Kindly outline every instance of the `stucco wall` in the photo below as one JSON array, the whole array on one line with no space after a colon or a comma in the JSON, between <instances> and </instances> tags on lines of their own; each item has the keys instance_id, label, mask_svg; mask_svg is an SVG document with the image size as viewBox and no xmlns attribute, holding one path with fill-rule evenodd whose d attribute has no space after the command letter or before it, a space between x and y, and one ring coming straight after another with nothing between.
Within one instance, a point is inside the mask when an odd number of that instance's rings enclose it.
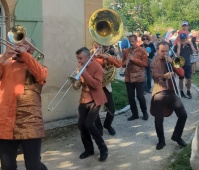
<instances>
[{"instance_id":1,"label":"stucco wall","mask_svg":"<svg viewBox=\"0 0 199 170\"><path fill-rule=\"evenodd\" d=\"M48 104L58 91L63 84L67 79L73 71L77 65L76 55L75 54L76 50L85 45L85 33L84 10L84 1L80 0L56 0L58 1L50 0L43 0L43 51L45 55L45 59L44 64L49 68L49 74L46 85L43 90L43 96L42 94L43 104L43 110L45 121L50 121L67 117L73 116L77 114L77 110L79 95L79 91L76 91L71 88L68 94L67 94L57 108L53 112L49 112L47 108ZM70 83L68 82L65 89L69 87ZM59 100L62 94L56 98ZM58 100L55 100L55 105Z\"/></svg>"},{"instance_id":2,"label":"stucco wall","mask_svg":"<svg viewBox=\"0 0 199 170\"><path fill-rule=\"evenodd\" d=\"M48 111L48 104L56 94L60 88L78 65L75 53L78 49L84 46L90 47L92 40L88 32L88 21L92 13L97 9L102 7L102 0L55 0L42 0L43 12L43 53L45 54L45 58L43 64L47 66L49 71L49 74L46 85L44 86L42 94L42 108L45 122L53 121L59 119L77 116L78 110L77 110L80 92L72 89L68 92L57 108L53 111ZM12 17L11 17L14 13L14 8L17 0L1 0L5 10L5 15L9 16L6 25L8 31L12 25L13 27ZM66 86L57 98L52 104L51 109L56 104L65 91L65 90L72 84L68 82Z\"/></svg>"}]
</instances>

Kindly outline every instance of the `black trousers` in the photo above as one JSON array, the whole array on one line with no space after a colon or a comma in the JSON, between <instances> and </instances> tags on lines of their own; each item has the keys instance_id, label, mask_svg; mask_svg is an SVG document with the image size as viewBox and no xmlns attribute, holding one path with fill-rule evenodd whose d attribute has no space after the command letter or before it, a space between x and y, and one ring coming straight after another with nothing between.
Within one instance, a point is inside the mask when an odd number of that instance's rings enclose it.
<instances>
[{"instance_id":1,"label":"black trousers","mask_svg":"<svg viewBox=\"0 0 199 170\"><path fill-rule=\"evenodd\" d=\"M42 163L41 162L41 155L40 157L41 151L41 140L40 138L38 139L19 140L0 140L0 150L1 166L2 170L17 170L17 164L16 159L17 155L17 151L19 147L20 144L22 148L24 156L25 164L27 170L47 170L47 167Z\"/></svg>"},{"instance_id":2,"label":"black trousers","mask_svg":"<svg viewBox=\"0 0 199 170\"><path fill-rule=\"evenodd\" d=\"M126 86L128 97L129 102L131 111L134 117L138 117L138 111L135 98L135 90L136 92L136 96L139 102L142 113L145 114L147 113L147 109L146 102L144 95L144 90L143 86L144 82L136 82L132 83L126 82Z\"/></svg>"},{"instance_id":3,"label":"black trousers","mask_svg":"<svg viewBox=\"0 0 199 170\"><path fill-rule=\"evenodd\" d=\"M104 127L107 128L111 127L114 117L115 113L115 107L113 98L112 93L113 92L109 92L106 87L103 87L103 90L105 94L107 99L107 103L105 103L105 106L107 111L106 116L104 122ZM103 128L99 114L98 116L95 123L98 129L101 131L103 130Z\"/></svg>"},{"instance_id":4,"label":"black trousers","mask_svg":"<svg viewBox=\"0 0 199 170\"><path fill-rule=\"evenodd\" d=\"M96 106L94 102L90 102L86 104L80 104L78 108L79 112L78 127L80 131L81 139L85 149L85 151L89 151L94 150L93 142L92 141L91 136L92 136L96 143L100 151L106 151L107 149L106 145L103 139L100 134L98 129L95 124L95 121L99 113L100 106Z\"/></svg>"},{"instance_id":5,"label":"black trousers","mask_svg":"<svg viewBox=\"0 0 199 170\"><path fill-rule=\"evenodd\" d=\"M181 100L177 97L173 91L162 91L154 96L154 105L159 107L156 107L155 110L155 127L157 135L159 139L160 140L164 140L164 130L163 125L164 117L162 113L162 109L165 107L171 108L176 114L176 115L178 118L175 128L174 127L173 137L177 140L181 138L186 121L187 117L187 114L185 109L183 105Z\"/></svg>"}]
</instances>

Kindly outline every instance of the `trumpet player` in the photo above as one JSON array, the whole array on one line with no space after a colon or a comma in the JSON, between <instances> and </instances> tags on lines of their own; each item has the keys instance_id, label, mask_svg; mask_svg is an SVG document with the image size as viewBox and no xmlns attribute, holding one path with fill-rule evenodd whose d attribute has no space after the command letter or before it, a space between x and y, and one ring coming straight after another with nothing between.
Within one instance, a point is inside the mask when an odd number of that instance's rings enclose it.
<instances>
[{"instance_id":1,"label":"trumpet player","mask_svg":"<svg viewBox=\"0 0 199 170\"><path fill-rule=\"evenodd\" d=\"M83 72L81 76L82 76L81 80L82 90L80 98L80 103L78 109L79 112L78 127L80 131L81 139L84 146L85 151L79 156L80 159L84 159L92 155L94 155L94 146L91 137L94 139L100 151L100 156L99 160L104 161L108 156L108 149L106 145L95 124L95 122L99 114L100 106L107 102L106 96L105 95L102 89L102 81L103 71L101 65L92 59ZM76 53L76 54L78 62L79 62L82 67L87 63L90 57L90 51L85 47L78 49Z\"/></svg>"},{"instance_id":2,"label":"trumpet player","mask_svg":"<svg viewBox=\"0 0 199 170\"><path fill-rule=\"evenodd\" d=\"M148 120L148 116L146 102L144 95L144 89L143 87L145 79L145 69L148 65L148 58L146 50L144 48L137 45L137 36L135 35L130 35L129 38L130 43L131 47L125 50L124 50L122 62L123 65L126 69L125 77L125 81L130 107L132 114L133 115L126 120L131 121L136 119L139 119L138 111L135 99L135 89L140 106L141 110L143 114L143 120Z\"/></svg>"},{"instance_id":3,"label":"trumpet player","mask_svg":"<svg viewBox=\"0 0 199 170\"><path fill-rule=\"evenodd\" d=\"M169 117L172 113L174 110L178 118L173 134L171 138L174 141L178 143L181 147L185 147L187 145L182 138L181 138L187 117L187 114L182 102L179 97L175 94L174 89L176 87L178 87L171 81L173 74L174 76L174 72L169 72L168 63L171 67L172 59L166 56L168 56L169 48L169 43L165 42L159 42L157 46L157 50L158 56L154 59L152 63L151 62L152 77L154 81L154 86L152 94L150 113L155 117L155 127L158 139L159 140L156 146L156 150L161 150L166 145L165 141L163 124L164 118L165 117ZM179 75L177 76L183 76L183 71L178 70L177 74Z\"/></svg>"},{"instance_id":4,"label":"trumpet player","mask_svg":"<svg viewBox=\"0 0 199 170\"><path fill-rule=\"evenodd\" d=\"M115 135L116 133L115 129L112 127L112 123L114 118L115 112L115 108L112 92L111 82L107 82L102 87L107 99L107 102L103 105L105 105L107 111L103 126L102 125L99 115L96 121L96 125L98 128L101 134L102 136L103 134L103 127L108 130L109 134L111 135ZM99 63L103 68L105 71L103 77L104 82L109 80L106 80L106 71L110 71L105 69L107 68L105 67L110 68L107 66L112 65L113 67L120 68L122 65L121 61L111 55L110 54L111 50L110 52L109 47L103 46L95 42L93 45L93 51L97 51L95 50L99 47L100 48L99 52L95 55L93 59ZM111 73L114 74L114 71ZM109 72L108 74L110 74ZM112 70L112 67L111 68Z\"/></svg>"},{"instance_id":5,"label":"trumpet player","mask_svg":"<svg viewBox=\"0 0 199 170\"><path fill-rule=\"evenodd\" d=\"M43 85L45 84L48 73L47 68L40 64L32 55L34 48L29 45L22 42L16 48L16 50L7 49L3 55L0 55L0 108L1 112L0 121L0 152L1 166L2 170L11 170L17 169L16 156L19 145L21 146L24 154L25 165L27 170L47 170L47 167L40 161L41 157L41 140L44 135L44 125L42 116L41 101L41 93Z\"/></svg>"}]
</instances>

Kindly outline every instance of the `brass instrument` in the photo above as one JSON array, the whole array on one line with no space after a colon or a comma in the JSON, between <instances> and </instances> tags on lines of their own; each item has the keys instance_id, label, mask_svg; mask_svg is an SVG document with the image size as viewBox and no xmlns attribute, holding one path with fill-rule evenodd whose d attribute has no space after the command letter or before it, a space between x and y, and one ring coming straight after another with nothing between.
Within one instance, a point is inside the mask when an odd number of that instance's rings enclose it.
<instances>
[{"instance_id":1,"label":"brass instrument","mask_svg":"<svg viewBox=\"0 0 199 170\"><path fill-rule=\"evenodd\" d=\"M173 72L174 74L173 67L176 68L181 68L184 64L184 58L182 57L175 57L172 62L173 66L172 68L171 62L170 64L166 59L165 59L167 67L168 70L170 75L173 88L176 96L180 98L181 98L181 94L179 89L175 81L175 79L172 74Z\"/></svg>"},{"instance_id":2,"label":"brass instrument","mask_svg":"<svg viewBox=\"0 0 199 170\"><path fill-rule=\"evenodd\" d=\"M109 65L107 61L105 61L105 66L103 70L103 76L102 83L102 87L104 87L112 81L113 81L115 76L116 70L115 66L110 64ZM106 53L106 54L110 56L110 54Z\"/></svg>"},{"instance_id":3,"label":"brass instrument","mask_svg":"<svg viewBox=\"0 0 199 170\"><path fill-rule=\"evenodd\" d=\"M10 41L10 42L7 41L2 38L0 38L1 42L0 43L7 46L12 49L15 50L17 50L17 46L21 43L25 43L32 47L37 53L34 55L33 56L38 62L42 62L43 58L44 58L44 54L39 50L30 42L32 40L29 40L26 38L27 34L27 32L24 26L19 25L15 25L17 26L12 27L8 33L7 35Z\"/></svg>"},{"instance_id":4,"label":"brass instrument","mask_svg":"<svg viewBox=\"0 0 199 170\"><path fill-rule=\"evenodd\" d=\"M89 32L92 38L98 43L102 45L108 46L114 44L120 39L123 34L123 23L121 19L118 14L114 11L109 9L105 9L103 8L94 12L91 16L89 20ZM75 77L73 77L74 72L76 72L76 70L73 72L63 85L55 96L51 101L48 106L48 111L52 111L56 108L63 98L74 84L78 81L79 81L81 75L86 68L86 67L90 62L99 48L93 53L93 54L90 58L85 65ZM64 87L67 83L69 79L71 83L71 84L64 94L54 107L51 107L52 102L53 102Z\"/></svg>"}]
</instances>

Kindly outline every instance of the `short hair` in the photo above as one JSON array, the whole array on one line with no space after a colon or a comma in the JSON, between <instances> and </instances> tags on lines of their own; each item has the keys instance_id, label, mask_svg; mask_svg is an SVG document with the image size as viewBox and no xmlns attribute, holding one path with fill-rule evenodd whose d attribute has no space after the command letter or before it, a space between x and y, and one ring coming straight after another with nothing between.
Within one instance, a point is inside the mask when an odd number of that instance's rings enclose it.
<instances>
[{"instance_id":1,"label":"short hair","mask_svg":"<svg viewBox=\"0 0 199 170\"><path fill-rule=\"evenodd\" d=\"M76 51L76 55L78 55L83 52L88 56L90 56L90 51L87 47L84 47L80 48L80 49Z\"/></svg>"},{"instance_id":2,"label":"short hair","mask_svg":"<svg viewBox=\"0 0 199 170\"><path fill-rule=\"evenodd\" d=\"M129 36L129 40L131 38L134 38L137 42L137 36L134 34L133 34Z\"/></svg>"},{"instance_id":3,"label":"short hair","mask_svg":"<svg viewBox=\"0 0 199 170\"><path fill-rule=\"evenodd\" d=\"M167 45L170 49L170 44L168 42L164 41L159 41L161 42L158 42L157 46L157 50L158 50L160 45Z\"/></svg>"}]
</instances>

